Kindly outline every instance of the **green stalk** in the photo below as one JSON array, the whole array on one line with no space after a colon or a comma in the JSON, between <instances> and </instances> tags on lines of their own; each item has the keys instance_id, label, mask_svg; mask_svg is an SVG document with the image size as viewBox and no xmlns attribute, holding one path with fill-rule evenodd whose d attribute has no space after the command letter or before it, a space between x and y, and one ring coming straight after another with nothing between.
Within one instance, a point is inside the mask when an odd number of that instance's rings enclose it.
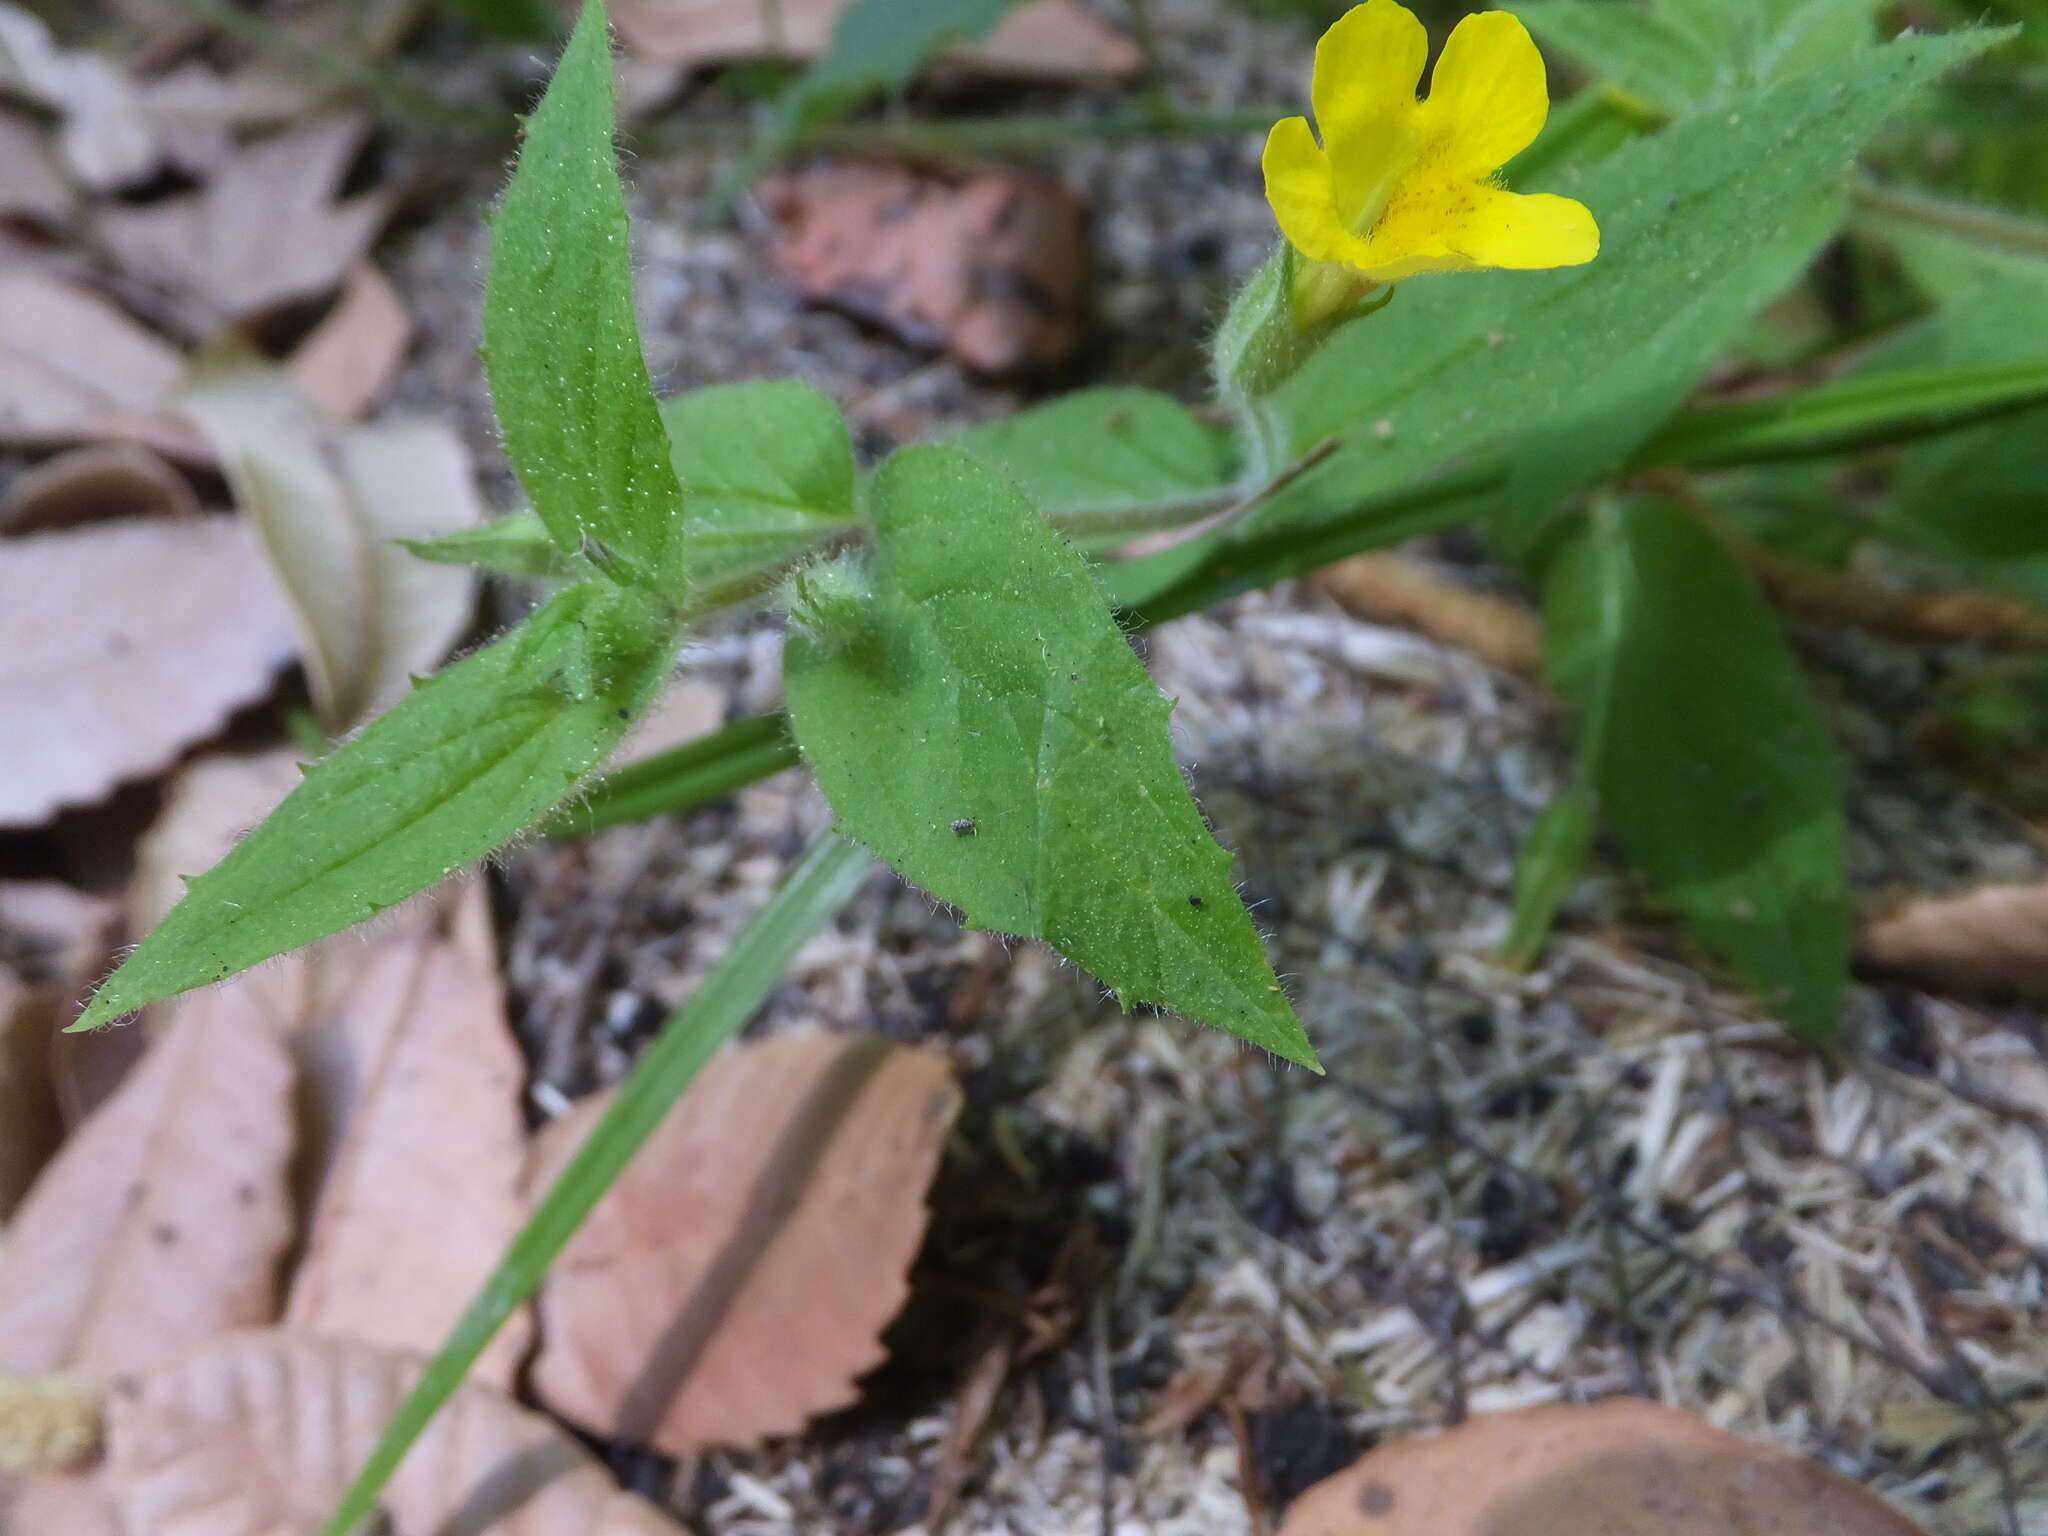
<instances>
[{"instance_id":1,"label":"green stalk","mask_svg":"<svg viewBox=\"0 0 2048 1536\"><path fill-rule=\"evenodd\" d=\"M566 1243L715 1052L753 1015L806 942L832 920L863 882L873 862L866 851L834 831L817 842L669 1023L622 1084L615 1101L539 1205L399 1410L324 1530L324 1536L349 1536L373 1516L383 1490L405 1456L505 1321L531 1296Z\"/></svg>"}]
</instances>

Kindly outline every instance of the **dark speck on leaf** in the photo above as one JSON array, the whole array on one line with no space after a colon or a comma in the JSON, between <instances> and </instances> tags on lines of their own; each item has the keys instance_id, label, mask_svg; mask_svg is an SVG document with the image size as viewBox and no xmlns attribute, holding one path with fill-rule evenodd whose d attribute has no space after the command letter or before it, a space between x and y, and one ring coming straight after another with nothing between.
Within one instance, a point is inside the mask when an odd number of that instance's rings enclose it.
<instances>
[{"instance_id":1,"label":"dark speck on leaf","mask_svg":"<svg viewBox=\"0 0 2048 1536\"><path fill-rule=\"evenodd\" d=\"M623 720L630 720L630 712L626 707L621 707L616 712L618 719Z\"/></svg>"},{"instance_id":2,"label":"dark speck on leaf","mask_svg":"<svg viewBox=\"0 0 2048 1536\"><path fill-rule=\"evenodd\" d=\"M1190 894L1188 897L1188 902L1191 907L1198 909L1203 908L1205 904L1203 898L1198 895Z\"/></svg>"},{"instance_id":3,"label":"dark speck on leaf","mask_svg":"<svg viewBox=\"0 0 2048 1536\"><path fill-rule=\"evenodd\" d=\"M978 823L972 818L958 818L951 823L951 830L956 837L972 837L978 832Z\"/></svg>"}]
</instances>

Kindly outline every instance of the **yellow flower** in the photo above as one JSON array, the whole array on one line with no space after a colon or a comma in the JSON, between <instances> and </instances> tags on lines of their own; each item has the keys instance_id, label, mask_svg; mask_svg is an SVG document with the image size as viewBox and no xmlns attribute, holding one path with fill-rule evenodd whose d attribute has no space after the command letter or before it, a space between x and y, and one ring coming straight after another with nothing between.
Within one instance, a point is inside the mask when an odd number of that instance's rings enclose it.
<instances>
[{"instance_id":1,"label":"yellow flower","mask_svg":"<svg viewBox=\"0 0 2048 1536\"><path fill-rule=\"evenodd\" d=\"M1305 259L1295 281L1297 320L1305 328L1354 303L1373 287L1425 273L1501 268L1536 269L1585 263L1598 251L1599 233L1590 211L1574 200L1552 195L1516 195L1493 184L1499 168L1535 140L1548 114L1547 84L1542 59L1523 24L1509 12L1491 11L1468 16L1453 30L1435 66L1428 99L1415 99L1429 42L1423 25L1396 0L1367 0L1340 17L1317 44L1311 97L1321 144L1303 116L1279 121L1269 135L1263 161L1267 194L1283 233Z\"/></svg>"}]
</instances>

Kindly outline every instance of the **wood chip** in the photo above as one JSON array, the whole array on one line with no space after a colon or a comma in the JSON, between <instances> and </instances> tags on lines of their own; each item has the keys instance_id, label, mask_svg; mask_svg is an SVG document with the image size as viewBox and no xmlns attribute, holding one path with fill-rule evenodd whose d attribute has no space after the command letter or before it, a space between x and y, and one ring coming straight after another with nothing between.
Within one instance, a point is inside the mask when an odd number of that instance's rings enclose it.
<instances>
[{"instance_id":1,"label":"wood chip","mask_svg":"<svg viewBox=\"0 0 2048 1536\"><path fill-rule=\"evenodd\" d=\"M271 1330L231 1335L141 1379L108 1402L109 1482L130 1531L155 1536L316 1536L418 1373L415 1359L368 1345ZM380 1502L380 1536L681 1536L680 1528L637 1497L620 1491L606 1471L556 1425L473 1383L458 1390L400 1464Z\"/></svg>"},{"instance_id":2,"label":"wood chip","mask_svg":"<svg viewBox=\"0 0 2048 1536\"><path fill-rule=\"evenodd\" d=\"M1881 1500L1813 1462L1727 1434L1688 1414L1637 1399L1615 1399L1588 1407L1555 1404L1475 1417L1439 1436L1410 1436L1382 1446L1300 1496L1280 1528L1280 1536L1579 1536L1757 1536L1919 1536L1918 1529Z\"/></svg>"},{"instance_id":3,"label":"wood chip","mask_svg":"<svg viewBox=\"0 0 2048 1536\"><path fill-rule=\"evenodd\" d=\"M539 1296L543 1347L532 1372L533 1387L546 1406L594 1434L646 1443L675 1456L709 1445L744 1445L797 1430L810 1417L855 1401L857 1378L885 1358L877 1336L908 1295L906 1273L928 1219L923 1198L960 1099L943 1056L868 1036L778 1036L730 1051L710 1064L564 1251ZM530 1190L545 1190L613 1099L609 1092L584 1100L537 1138Z\"/></svg>"},{"instance_id":4,"label":"wood chip","mask_svg":"<svg viewBox=\"0 0 2048 1536\"><path fill-rule=\"evenodd\" d=\"M125 780L159 769L188 745L214 732L234 710L262 696L296 649L292 620L248 525L228 518L136 519L0 542L0 715L15 729L11 749L0 758L0 826L35 825L65 806L91 803Z\"/></svg>"},{"instance_id":5,"label":"wood chip","mask_svg":"<svg viewBox=\"0 0 2048 1536\"><path fill-rule=\"evenodd\" d=\"M1059 182L1022 172L982 170L955 174L891 162L832 163L762 183L761 200L776 222L775 260L809 298L894 330L914 345L947 351L976 369L993 374L1054 364L1075 344L1090 265L1084 214L1077 200Z\"/></svg>"}]
</instances>

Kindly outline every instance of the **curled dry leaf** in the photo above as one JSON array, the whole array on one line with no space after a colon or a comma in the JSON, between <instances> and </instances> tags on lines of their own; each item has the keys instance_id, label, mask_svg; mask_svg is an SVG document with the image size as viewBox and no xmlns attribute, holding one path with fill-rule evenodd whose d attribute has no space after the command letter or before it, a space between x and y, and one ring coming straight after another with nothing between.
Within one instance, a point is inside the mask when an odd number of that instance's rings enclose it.
<instances>
[{"instance_id":1,"label":"curled dry leaf","mask_svg":"<svg viewBox=\"0 0 2048 1536\"><path fill-rule=\"evenodd\" d=\"M611 13L619 32L638 52L687 68L765 58L804 60L824 52L846 0L781 0L778 6L755 0L616 0ZM1142 66L1142 55L1129 39L1116 32L1078 0L1031 0L1010 9L983 43L953 51L953 59L991 76L1058 81L1082 78L1123 78Z\"/></svg>"},{"instance_id":2,"label":"curled dry leaf","mask_svg":"<svg viewBox=\"0 0 2048 1536\"><path fill-rule=\"evenodd\" d=\"M321 957L320 999L301 1041L315 1141L328 1143L310 1235L286 1305L285 1322L300 1329L428 1352L439 1346L516 1234L524 1213L518 1189L527 1146L520 1102L525 1065L508 1028L483 885L474 879L442 892L439 903L415 903L399 926L344 957L331 947ZM476 1369L480 1379L508 1386L530 1342L531 1322L524 1315L500 1332Z\"/></svg>"},{"instance_id":3,"label":"curled dry leaf","mask_svg":"<svg viewBox=\"0 0 2048 1536\"><path fill-rule=\"evenodd\" d=\"M91 522L133 516L170 518L196 515L199 503L188 481L158 453L138 442L97 442L61 453L20 473L0 496L0 532L15 534L68 528Z\"/></svg>"},{"instance_id":4,"label":"curled dry leaf","mask_svg":"<svg viewBox=\"0 0 2048 1536\"><path fill-rule=\"evenodd\" d=\"M70 1370L96 1377L147 1367L224 1330L269 1321L277 1314L276 1271L291 1234L286 1179L293 1143L290 1063L269 1019L272 1002L263 976L247 976L188 999L121 1088L78 1129L28 1193L0 1251L0 1371L26 1377Z\"/></svg>"},{"instance_id":5,"label":"curled dry leaf","mask_svg":"<svg viewBox=\"0 0 2048 1536\"><path fill-rule=\"evenodd\" d=\"M945 349L973 367L993 374L1058 362L1073 346L1090 266L1084 213L1075 197L1056 181L1022 172L979 170L963 174L878 162L829 164L763 183L760 198L776 221L775 259L808 297L892 328L916 345Z\"/></svg>"},{"instance_id":6,"label":"curled dry leaf","mask_svg":"<svg viewBox=\"0 0 2048 1536\"><path fill-rule=\"evenodd\" d=\"M134 208L112 207L102 210L97 225L100 238L124 268L141 280L162 286L181 303L180 313L195 337L210 337L230 322L250 321L333 288L366 251L392 208L390 193L379 189L336 203L335 196L369 129L361 118L333 117L273 136L235 153L199 191Z\"/></svg>"},{"instance_id":7,"label":"curled dry leaf","mask_svg":"<svg viewBox=\"0 0 2048 1536\"><path fill-rule=\"evenodd\" d=\"M112 305L84 289L24 264L0 270L0 444L52 445L100 435L112 420L150 415L179 379L184 366L177 352Z\"/></svg>"},{"instance_id":8,"label":"curled dry leaf","mask_svg":"<svg viewBox=\"0 0 2048 1536\"><path fill-rule=\"evenodd\" d=\"M1954 896L1916 900L1883 917L1866 922L1857 939L1858 958L1866 965L1938 988L1972 991L2048 993L2048 883L1988 887Z\"/></svg>"},{"instance_id":9,"label":"curled dry leaf","mask_svg":"<svg viewBox=\"0 0 2048 1536\"><path fill-rule=\"evenodd\" d=\"M154 131L130 81L114 63L89 52L65 50L56 44L44 22L17 5L0 3L0 88L28 99L59 114L58 146L71 172L90 187L105 190L142 180L156 168L158 153Z\"/></svg>"},{"instance_id":10,"label":"curled dry leaf","mask_svg":"<svg viewBox=\"0 0 2048 1536\"><path fill-rule=\"evenodd\" d=\"M242 510L255 525L301 621L314 698L325 725L337 731L362 721L407 693L413 675L430 671L469 623L475 588L473 570L421 560L393 541L431 538L479 522L481 513L466 449L452 430L434 422L398 422L369 427L347 427L324 418L298 397L283 374L248 362L203 376L180 396L180 408L212 441Z\"/></svg>"},{"instance_id":11,"label":"curled dry leaf","mask_svg":"<svg viewBox=\"0 0 2048 1536\"><path fill-rule=\"evenodd\" d=\"M375 266L364 260L353 268L335 305L291 355L284 371L301 396L323 411L339 419L360 419L383 393L397 371L412 336L413 320L396 290Z\"/></svg>"},{"instance_id":12,"label":"curled dry leaf","mask_svg":"<svg viewBox=\"0 0 2048 1536\"><path fill-rule=\"evenodd\" d=\"M109 1481L130 1531L157 1536L316 1536L418 1373L416 1360L372 1346L275 1330L222 1338L168 1368L150 1373L108 1403ZM680 1536L680 1527L614 1484L610 1475L561 1429L481 1385L466 1385L454 1395L401 1463L381 1499L384 1536Z\"/></svg>"},{"instance_id":13,"label":"curled dry leaf","mask_svg":"<svg viewBox=\"0 0 2048 1536\"><path fill-rule=\"evenodd\" d=\"M64 806L90 803L126 779L158 769L189 745L216 730L233 710L262 696L295 649L292 620L249 527L236 519L132 519L0 542L0 717L11 723L10 749L0 756L0 825L34 825Z\"/></svg>"},{"instance_id":14,"label":"curled dry leaf","mask_svg":"<svg viewBox=\"0 0 2048 1536\"><path fill-rule=\"evenodd\" d=\"M1873 1495L1813 1462L1724 1433L1688 1414L1637 1399L1614 1399L1589 1407L1553 1405L1475 1417L1441 1435L1408 1437L1382 1446L1300 1496L1281 1527L1280 1536L1639 1536L1917 1536L1918 1529Z\"/></svg>"},{"instance_id":15,"label":"curled dry leaf","mask_svg":"<svg viewBox=\"0 0 2048 1536\"><path fill-rule=\"evenodd\" d=\"M684 1454L707 1445L747 1445L856 1399L855 1379L885 1358L877 1336L908 1295L906 1275L928 1219L923 1199L960 1100L943 1057L869 1036L774 1037L733 1049L710 1064L568 1245L539 1294L543 1346L530 1378L546 1406L591 1432ZM530 1189L545 1190L612 1100L609 1092L585 1100L539 1135Z\"/></svg>"}]
</instances>

